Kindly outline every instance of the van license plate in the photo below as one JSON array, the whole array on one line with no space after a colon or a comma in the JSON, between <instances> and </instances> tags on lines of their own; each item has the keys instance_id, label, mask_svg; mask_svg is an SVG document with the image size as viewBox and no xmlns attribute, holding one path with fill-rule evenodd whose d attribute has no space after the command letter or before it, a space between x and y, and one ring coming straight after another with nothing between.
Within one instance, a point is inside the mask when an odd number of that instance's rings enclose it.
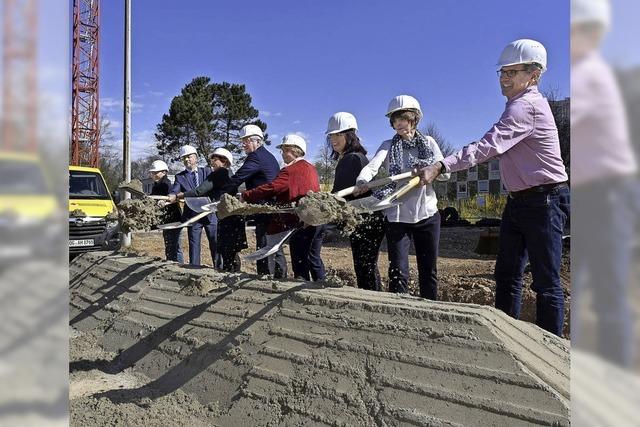
<instances>
[{"instance_id":1,"label":"van license plate","mask_svg":"<svg viewBox=\"0 0 640 427\"><path fill-rule=\"evenodd\" d=\"M94 239L85 239L81 240L69 240L69 247L79 247L94 246Z\"/></svg>"}]
</instances>

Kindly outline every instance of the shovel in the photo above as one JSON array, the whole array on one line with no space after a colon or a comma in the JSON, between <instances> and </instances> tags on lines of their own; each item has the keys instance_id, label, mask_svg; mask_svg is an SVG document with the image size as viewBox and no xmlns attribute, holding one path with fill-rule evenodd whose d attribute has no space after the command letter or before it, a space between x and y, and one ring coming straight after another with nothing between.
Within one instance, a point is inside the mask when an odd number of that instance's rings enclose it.
<instances>
[{"instance_id":1,"label":"shovel","mask_svg":"<svg viewBox=\"0 0 640 427\"><path fill-rule=\"evenodd\" d=\"M127 191L132 194L141 197L148 197L155 200L168 200L169 198L168 196L156 195L148 195L145 193L134 188L128 184L122 184L117 187L126 191Z\"/></svg>"},{"instance_id":2,"label":"shovel","mask_svg":"<svg viewBox=\"0 0 640 427\"><path fill-rule=\"evenodd\" d=\"M420 181L420 177L414 177L405 185L384 199L380 200L373 196L370 196L362 199L358 199L348 202L357 209L363 212L372 212L386 209L402 204L397 200L418 185Z\"/></svg>"},{"instance_id":3,"label":"shovel","mask_svg":"<svg viewBox=\"0 0 640 427\"><path fill-rule=\"evenodd\" d=\"M242 258L247 261L256 261L267 257L271 255L276 253L292 234L300 228L298 227L284 232L283 237L278 241L271 246L267 246L260 249L252 253L243 256Z\"/></svg>"},{"instance_id":4,"label":"shovel","mask_svg":"<svg viewBox=\"0 0 640 427\"><path fill-rule=\"evenodd\" d=\"M211 209L204 208L211 205L217 205L218 202L211 203L210 197L185 197L184 199L187 206L192 210L199 213L204 212L211 212Z\"/></svg>"},{"instance_id":5,"label":"shovel","mask_svg":"<svg viewBox=\"0 0 640 427\"><path fill-rule=\"evenodd\" d=\"M366 184L369 189L382 187L391 183L411 178L413 172L409 171L404 173L392 176L387 177L372 181ZM333 194L336 196L339 197L344 197L350 195L356 190L357 186L352 186L339 191Z\"/></svg>"},{"instance_id":6,"label":"shovel","mask_svg":"<svg viewBox=\"0 0 640 427\"><path fill-rule=\"evenodd\" d=\"M212 212L206 211L197 215L182 223L176 222L166 224L158 225L158 229L164 230L168 230L181 228L189 226L211 213Z\"/></svg>"}]
</instances>

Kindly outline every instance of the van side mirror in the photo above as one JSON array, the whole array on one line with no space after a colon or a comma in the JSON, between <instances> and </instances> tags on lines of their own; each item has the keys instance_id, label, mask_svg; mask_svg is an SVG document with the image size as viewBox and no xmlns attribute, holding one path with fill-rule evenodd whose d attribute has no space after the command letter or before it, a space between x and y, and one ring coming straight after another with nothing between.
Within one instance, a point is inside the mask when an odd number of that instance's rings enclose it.
<instances>
[{"instance_id":1,"label":"van side mirror","mask_svg":"<svg viewBox=\"0 0 640 427\"><path fill-rule=\"evenodd\" d=\"M119 190L114 190L112 193L112 197L116 205L120 203L121 199L120 192Z\"/></svg>"}]
</instances>

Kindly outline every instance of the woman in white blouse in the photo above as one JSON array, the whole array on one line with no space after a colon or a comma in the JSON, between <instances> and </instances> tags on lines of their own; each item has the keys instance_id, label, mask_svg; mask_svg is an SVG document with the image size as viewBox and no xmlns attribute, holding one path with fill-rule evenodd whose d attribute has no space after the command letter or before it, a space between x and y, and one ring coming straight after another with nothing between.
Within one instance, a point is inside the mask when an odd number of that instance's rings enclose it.
<instances>
[{"instance_id":1,"label":"woman in white blouse","mask_svg":"<svg viewBox=\"0 0 640 427\"><path fill-rule=\"evenodd\" d=\"M389 292L408 293L410 240L414 242L419 279L420 297L437 300L437 261L440 231L440 216L438 212L436 193L431 185L415 187L399 200L403 203L385 210L387 225L386 233L389 259ZM415 98L407 95L400 95L391 100L386 115L396 133L393 138L383 142L367 166L363 168L356 181L359 185L358 194L367 190L366 183L372 180L384 162L390 176L434 164L444 158L433 137L423 135L416 127L423 116L419 103ZM395 183L373 193L379 197L384 197L397 190ZM450 174L443 174L438 179L448 181Z\"/></svg>"}]
</instances>

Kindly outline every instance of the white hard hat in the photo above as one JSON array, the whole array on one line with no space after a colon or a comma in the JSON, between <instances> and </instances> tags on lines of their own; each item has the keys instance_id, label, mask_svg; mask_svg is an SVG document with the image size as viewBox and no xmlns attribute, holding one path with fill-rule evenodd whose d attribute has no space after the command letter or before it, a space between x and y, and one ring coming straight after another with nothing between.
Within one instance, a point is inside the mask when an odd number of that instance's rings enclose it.
<instances>
[{"instance_id":1,"label":"white hard hat","mask_svg":"<svg viewBox=\"0 0 640 427\"><path fill-rule=\"evenodd\" d=\"M329 120L326 133L328 135L337 133L352 129L357 130L358 128L356 119L351 113L345 112L338 112L333 114Z\"/></svg>"},{"instance_id":2,"label":"white hard hat","mask_svg":"<svg viewBox=\"0 0 640 427\"><path fill-rule=\"evenodd\" d=\"M257 136L261 138L262 139L264 139L263 131L262 130L259 126L255 125L245 125L240 131L240 139L241 139L253 136Z\"/></svg>"},{"instance_id":3,"label":"white hard hat","mask_svg":"<svg viewBox=\"0 0 640 427\"><path fill-rule=\"evenodd\" d=\"M229 162L231 164L233 164L233 157L231 152L224 148L217 148L213 150L213 152L209 155L212 156L218 156L226 158Z\"/></svg>"},{"instance_id":4,"label":"white hard hat","mask_svg":"<svg viewBox=\"0 0 640 427\"><path fill-rule=\"evenodd\" d=\"M284 136L281 143L275 148L280 148L283 146L295 146L300 148L303 152L303 154L306 153L306 142L303 137L295 134L289 134Z\"/></svg>"},{"instance_id":5,"label":"white hard hat","mask_svg":"<svg viewBox=\"0 0 640 427\"><path fill-rule=\"evenodd\" d=\"M508 44L503 50L497 64L498 70L505 66L520 64L528 64L537 63L542 66L542 72L545 72L547 68L547 53L545 48L540 42L529 39L519 39Z\"/></svg>"},{"instance_id":6,"label":"white hard hat","mask_svg":"<svg viewBox=\"0 0 640 427\"><path fill-rule=\"evenodd\" d=\"M156 160L154 161L153 161L150 169L148 170L151 172L168 171L168 166L164 161L160 160Z\"/></svg>"},{"instance_id":7,"label":"white hard hat","mask_svg":"<svg viewBox=\"0 0 640 427\"><path fill-rule=\"evenodd\" d=\"M602 25L605 30L609 28L611 17L610 0L571 0L571 24L594 23L598 23Z\"/></svg>"},{"instance_id":8,"label":"white hard hat","mask_svg":"<svg viewBox=\"0 0 640 427\"><path fill-rule=\"evenodd\" d=\"M189 145L185 145L180 148L179 157L182 158L191 154L196 154L197 156L197 152L195 148Z\"/></svg>"},{"instance_id":9,"label":"white hard hat","mask_svg":"<svg viewBox=\"0 0 640 427\"><path fill-rule=\"evenodd\" d=\"M397 111L404 110L411 110L417 112L419 115L420 120L423 115L421 110L420 105L416 98L408 95L400 95L395 97L389 102L386 115L388 117L393 113Z\"/></svg>"}]
</instances>

